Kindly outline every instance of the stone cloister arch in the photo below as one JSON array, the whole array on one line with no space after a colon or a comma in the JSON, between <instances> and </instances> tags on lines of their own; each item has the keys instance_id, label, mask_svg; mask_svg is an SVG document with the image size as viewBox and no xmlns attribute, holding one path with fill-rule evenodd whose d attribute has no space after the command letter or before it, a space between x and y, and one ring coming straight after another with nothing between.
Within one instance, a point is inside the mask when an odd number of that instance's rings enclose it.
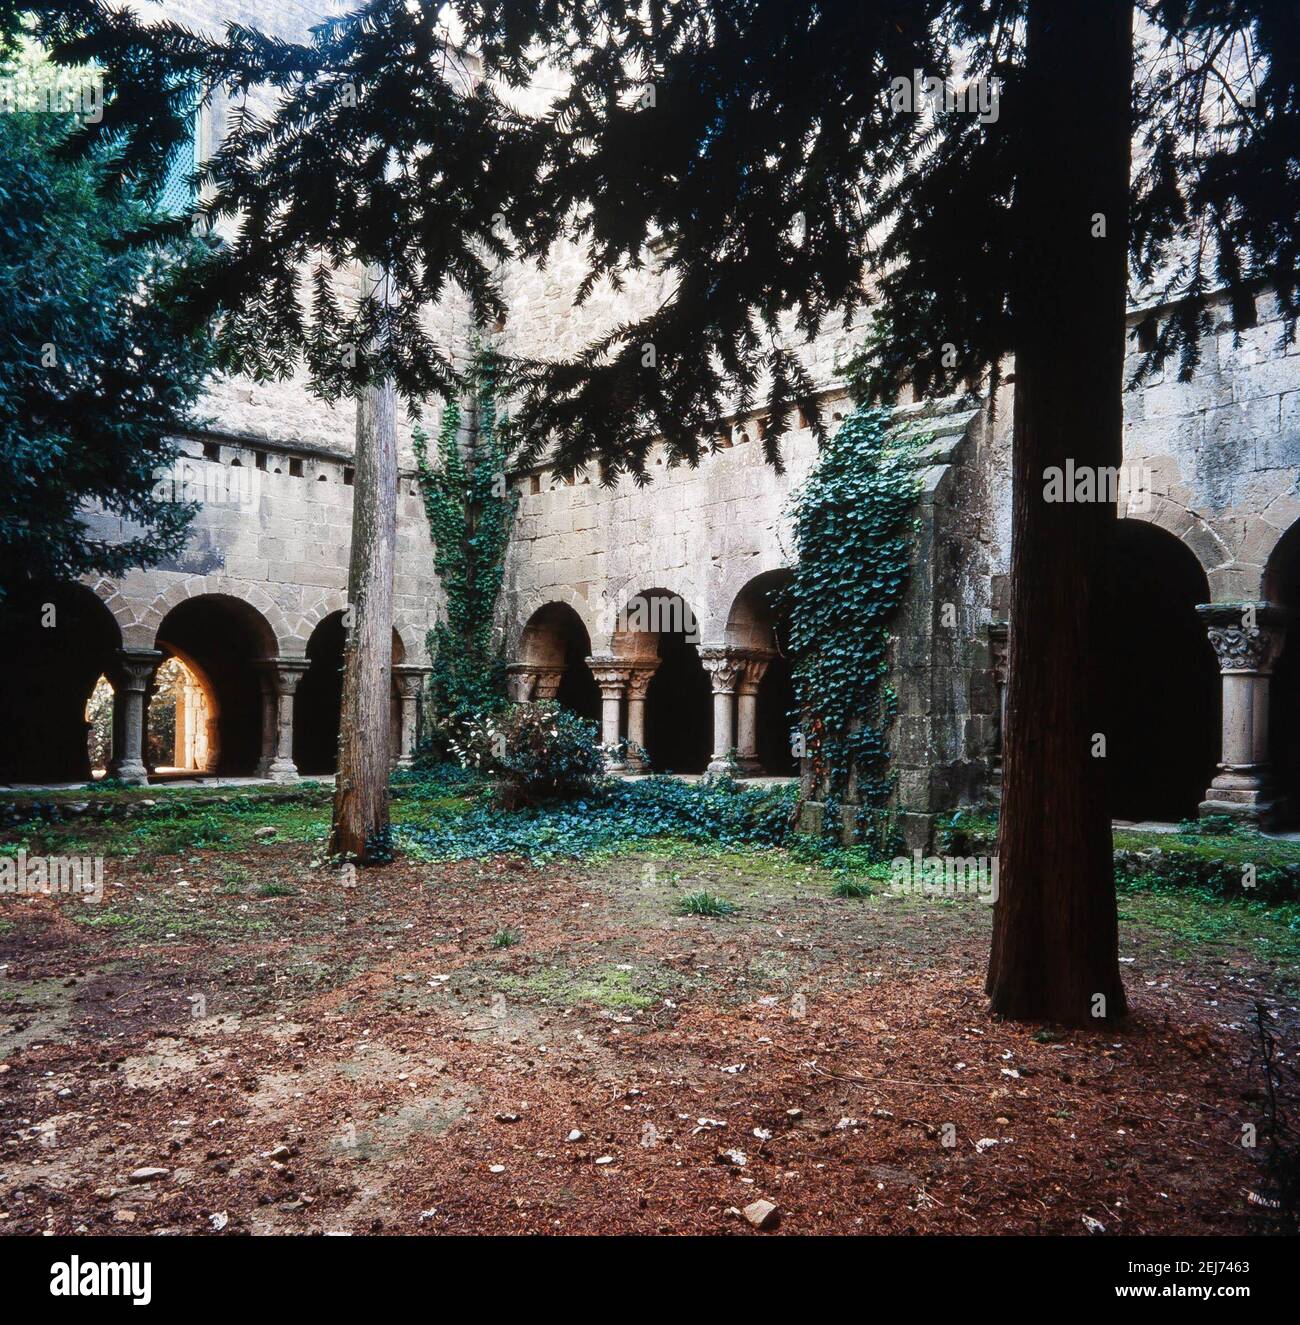
<instances>
[{"instance_id":1,"label":"stone cloister arch","mask_svg":"<svg viewBox=\"0 0 1300 1325\"><path fill-rule=\"evenodd\" d=\"M1261 586L1261 599L1272 607L1274 624L1272 646L1276 659L1269 682L1268 746L1271 778L1274 790L1274 820L1291 827L1300 822L1300 519L1286 530L1274 547L1266 565Z\"/></svg>"},{"instance_id":2,"label":"stone cloister arch","mask_svg":"<svg viewBox=\"0 0 1300 1325\"><path fill-rule=\"evenodd\" d=\"M1115 623L1118 646L1106 650L1108 691L1106 764L1112 817L1122 820L1176 821L1193 817L1212 776L1219 751L1219 676L1215 656L1197 610L1209 597L1208 577L1200 561L1187 544L1153 522L1122 518L1117 524L1108 588L1111 620Z\"/></svg>"},{"instance_id":3,"label":"stone cloister arch","mask_svg":"<svg viewBox=\"0 0 1300 1325\"><path fill-rule=\"evenodd\" d=\"M159 623L155 637L154 670L166 657L178 656L192 672L204 678L208 704L207 772L220 776L254 776L268 771L279 749L269 748L271 707L266 703L267 671L276 671L278 642L271 624L255 606L230 594L210 593L188 597L169 610Z\"/></svg>"},{"instance_id":4,"label":"stone cloister arch","mask_svg":"<svg viewBox=\"0 0 1300 1325\"><path fill-rule=\"evenodd\" d=\"M114 686L115 728L120 723L119 702L126 681L121 664L122 635L118 622L100 598L82 584L66 583L26 588L7 595L0 609L0 780L12 783L54 783L84 781L91 777L87 737L86 704L102 675ZM114 743L114 760L119 759L122 743L120 730Z\"/></svg>"},{"instance_id":5,"label":"stone cloister arch","mask_svg":"<svg viewBox=\"0 0 1300 1325\"><path fill-rule=\"evenodd\" d=\"M302 669L292 697L292 761L298 775L329 775L336 772L342 689L342 670L346 639L345 608L323 615L315 624L306 642ZM406 663L407 651L400 632L394 627L392 641L391 739L397 767L409 767L414 753L416 734L416 697L425 668Z\"/></svg>"},{"instance_id":6,"label":"stone cloister arch","mask_svg":"<svg viewBox=\"0 0 1300 1325\"><path fill-rule=\"evenodd\" d=\"M603 735L607 745L619 739L619 708L626 695L626 722L621 731L630 744L629 763L632 768L646 767L657 772L698 773L709 765L711 720L710 660L700 645L700 624L693 607L684 596L671 589L655 587L626 596L613 620L609 655L592 658L592 667L603 696Z\"/></svg>"},{"instance_id":7,"label":"stone cloister arch","mask_svg":"<svg viewBox=\"0 0 1300 1325\"><path fill-rule=\"evenodd\" d=\"M515 654L517 660L508 666L508 681L511 698L518 703L533 699L555 700L584 718L598 722L601 714L601 695L587 660L592 652L590 636L586 624L574 607L565 602L551 601L536 609L528 618L519 636Z\"/></svg>"},{"instance_id":8,"label":"stone cloister arch","mask_svg":"<svg viewBox=\"0 0 1300 1325\"><path fill-rule=\"evenodd\" d=\"M734 746L739 770L751 774L793 775L799 769L790 742L791 712L795 704L792 660L789 650L789 611L783 597L794 573L788 569L775 569L758 574L741 587L732 602L725 627L725 657L736 665L734 740L726 739L727 746ZM725 716L721 733L715 718L715 748L728 737L729 719Z\"/></svg>"}]
</instances>

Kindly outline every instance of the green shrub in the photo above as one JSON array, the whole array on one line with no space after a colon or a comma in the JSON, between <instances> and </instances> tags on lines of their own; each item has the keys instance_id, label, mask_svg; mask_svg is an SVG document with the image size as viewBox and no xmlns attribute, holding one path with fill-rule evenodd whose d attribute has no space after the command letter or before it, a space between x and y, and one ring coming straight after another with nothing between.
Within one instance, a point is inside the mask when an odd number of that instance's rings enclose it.
<instances>
[{"instance_id":1,"label":"green shrub","mask_svg":"<svg viewBox=\"0 0 1300 1325\"><path fill-rule=\"evenodd\" d=\"M511 706L500 713L465 724L465 745L457 752L466 764L497 777L501 802L508 809L573 798L591 790L604 774L604 758L595 726L552 700Z\"/></svg>"}]
</instances>

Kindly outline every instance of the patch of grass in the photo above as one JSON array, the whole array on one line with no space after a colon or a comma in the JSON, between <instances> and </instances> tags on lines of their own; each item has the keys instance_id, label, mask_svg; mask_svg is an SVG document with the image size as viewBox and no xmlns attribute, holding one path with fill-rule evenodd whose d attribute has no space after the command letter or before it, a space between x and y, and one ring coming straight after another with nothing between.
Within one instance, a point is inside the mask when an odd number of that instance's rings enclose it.
<instances>
[{"instance_id":1,"label":"patch of grass","mask_svg":"<svg viewBox=\"0 0 1300 1325\"><path fill-rule=\"evenodd\" d=\"M257 886L256 895L263 898L295 897L299 895L297 890L287 885L270 881Z\"/></svg>"},{"instance_id":2,"label":"patch of grass","mask_svg":"<svg viewBox=\"0 0 1300 1325\"><path fill-rule=\"evenodd\" d=\"M639 1010L655 1005L676 985L662 973L638 969L630 965L607 964L576 971L561 967L546 967L525 978L508 977L499 982L504 991L535 996L547 1004L562 1006L592 1004L611 1010Z\"/></svg>"},{"instance_id":3,"label":"patch of grass","mask_svg":"<svg viewBox=\"0 0 1300 1325\"><path fill-rule=\"evenodd\" d=\"M871 886L866 880L849 876L845 876L837 880L831 889L832 895L838 898L846 898L859 899L872 895L873 890Z\"/></svg>"},{"instance_id":4,"label":"patch of grass","mask_svg":"<svg viewBox=\"0 0 1300 1325\"><path fill-rule=\"evenodd\" d=\"M493 933L491 941L491 947L499 949L509 948L521 942L521 936L506 926Z\"/></svg>"},{"instance_id":5,"label":"patch of grass","mask_svg":"<svg viewBox=\"0 0 1300 1325\"><path fill-rule=\"evenodd\" d=\"M119 931L134 940L150 942L198 938L217 941L267 932L273 927L264 915L248 910L224 908L215 911L167 896L141 894L132 899L129 911L120 902L111 908L81 908L64 910L75 922L91 928L104 928Z\"/></svg>"},{"instance_id":6,"label":"patch of grass","mask_svg":"<svg viewBox=\"0 0 1300 1325\"><path fill-rule=\"evenodd\" d=\"M1219 948L1245 951L1279 965L1300 968L1300 905L1292 903L1276 905L1261 901L1226 898L1203 888L1168 886L1163 880L1138 877L1118 880L1120 919L1126 923L1143 925L1169 935L1174 941L1174 955L1184 959L1194 957L1198 950Z\"/></svg>"},{"instance_id":7,"label":"patch of grass","mask_svg":"<svg viewBox=\"0 0 1300 1325\"><path fill-rule=\"evenodd\" d=\"M717 917L731 915L736 911L736 907L726 899L706 891L699 891L682 897L674 904L674 911L680 915L706 916Z\"/></svg>"}]
</instances>

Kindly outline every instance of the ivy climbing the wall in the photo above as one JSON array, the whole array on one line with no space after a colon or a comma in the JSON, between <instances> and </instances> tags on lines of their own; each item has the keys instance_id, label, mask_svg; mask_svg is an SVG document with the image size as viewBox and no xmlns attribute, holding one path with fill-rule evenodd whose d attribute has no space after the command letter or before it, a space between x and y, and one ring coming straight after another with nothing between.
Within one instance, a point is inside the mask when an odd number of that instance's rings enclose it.
<instances>
[{"instance_id":1,"label":"ivy climbing the wall","mask_svg":"<svg viewBox=\"0 0 1300 1325\"><path fill-rule=\"evenodd\" d=\"M462 437L462 411L455 401L447 402L436 444L436 459L430 459L427 434L416 427L413 441L418 477L434 550L434 566L445 598L444 614L427 637L432 666L428 693L435 727L447 739L469 718L492 712L505 704L505 662L493 643L493 618L503 579L505 558L518 498L507 476L508 452L496 414L496 364L489 351L479 351L474 372L475 420L466 437Z\"/></svg>"},{"instance_id":2,"label":"ivy climbing the wall","mask_svg":"<svg viewBox=\"0 0 1300 1325\"><path fill-rule=\"evenodd\" d=\"M919 490L915 456L918 438L890 436L887 411L862 406L851 413L824 446L815 467L796 498L794 516L797 563L788 592L796 696L806 754L812 765L814 797L824 802L823 832L839 837L847 817L856 839L885 852L893 849L894 819L889 803L895 780L889 769L888 730L896 709L896 697L888 678L888 624L904 596L917 523L914 513Z\"/></svg>"}]
</instances>

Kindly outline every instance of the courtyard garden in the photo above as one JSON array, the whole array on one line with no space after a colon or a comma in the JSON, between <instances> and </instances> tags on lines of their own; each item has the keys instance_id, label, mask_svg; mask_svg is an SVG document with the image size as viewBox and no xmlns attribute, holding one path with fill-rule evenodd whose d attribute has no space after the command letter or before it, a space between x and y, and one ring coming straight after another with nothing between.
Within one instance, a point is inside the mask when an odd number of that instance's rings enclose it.
<instances>
[{"instance_id":1,"label":"courtyard garden","mask_svg":"<svg viewBox=\"0 0 1300 1325\"><path fill-rule=\"evenodd\" d=\"M1295 1034L1300 973L1300 844L1238 831L1117 832L1122 968L1133 1014L1093 1032L988 1018L983 993L992 909L973 897L898 895L887 859L790 833L793 787L665 778L596 780L580 795L507 809L487 778L451 764L394 775L391 862L361 869L327 859L330 788L174 787L8 795L3 856L103 857L103 897L5 896L0 907L0 1225L20 1233L727 1232L1207 1233L1269 1230L1285 1218L1270 1197L1282 1153L1269 1131L1297 1102L1271 1093L1262 1054ZM946 824L941 849L966 856L985 851L992 820L965 814Z\"/></svg>"}]
</instances>

